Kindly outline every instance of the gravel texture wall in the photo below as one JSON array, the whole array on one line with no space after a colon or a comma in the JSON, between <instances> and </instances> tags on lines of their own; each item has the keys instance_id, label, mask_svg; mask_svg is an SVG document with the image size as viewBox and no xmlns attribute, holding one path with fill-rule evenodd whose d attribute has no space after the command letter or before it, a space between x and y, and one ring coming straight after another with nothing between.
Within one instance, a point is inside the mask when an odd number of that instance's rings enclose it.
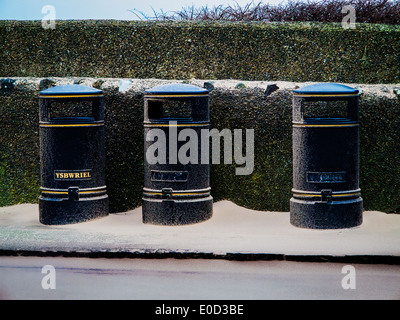
<instances>
[{"instance_id":1,"label":"gravel texture wall","mask_svg":"<svg viewBox=\"0 0 400 320\"><path fill-rule=\"evenodd\" d=\"M228 199L242 206L259 210L288 211L292 185L292 131L291 126L292 90L311 83L289 82L220 80L176 80L96 78L77 77L71 78L16 78L2 78L0 90L0 207L25 202L36 203L39 195L40 182L39 167L38 92L51 86L77 83L102 89L105 94L107 184L112 212L126 211L141 205L143 181L143 96L145 90L169 82L184 82L208 88L210 92L210 106L211 128L221 129L255 129L255 159L254 172L247 176L235 176L235 165L211 164L211 179L212 195L216 201ZM400 147L400 102L396 92L400 86L386 85L348 84L363 90L360 107L361 125L361 186L366 210L378 210L386 212L400 212Z\"/></svg>"}]
</instances>

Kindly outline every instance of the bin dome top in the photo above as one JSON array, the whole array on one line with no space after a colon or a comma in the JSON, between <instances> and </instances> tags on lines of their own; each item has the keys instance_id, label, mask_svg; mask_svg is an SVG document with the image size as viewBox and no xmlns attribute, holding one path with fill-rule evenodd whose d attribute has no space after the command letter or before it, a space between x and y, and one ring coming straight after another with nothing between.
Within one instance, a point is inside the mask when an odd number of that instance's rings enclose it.
<instances>
[{"instance_id":1,"label":"bin dome top","mask_svg":"<svg viewBox=\"0 0 400 320\"><path fill-rule=\"evenodd\" d=\"M169 96L201 96L208 95L208 90L194 85L175 83L169 84L162 85L146 90L146 95Z\"/></svg>"},{"instance_id":2,"label":"bin dome top","mask_svg":"<svg viewBox=\"0 0 400 320\"><path fill-rule=\"evenodd\" d=\"M57 86L44 90L40 92L40 97L64 98L71 97L95 97L102 96L103 92L102 90L86 86L78 85L64 85L62 86Z\"/></svg>"},{"instance_id":3,"label":"bin dome top","mask_svg":"<svg viewBox=\"0 0 400 320\"><path fill-rule=\"evenodd\" d=\"M294 95L299 96L355 96L359 95L360 91L359 90L342 84L332 83L319 83L315 84L309 85L299 89L294 90Z\"/></svg>"}]
</instances>

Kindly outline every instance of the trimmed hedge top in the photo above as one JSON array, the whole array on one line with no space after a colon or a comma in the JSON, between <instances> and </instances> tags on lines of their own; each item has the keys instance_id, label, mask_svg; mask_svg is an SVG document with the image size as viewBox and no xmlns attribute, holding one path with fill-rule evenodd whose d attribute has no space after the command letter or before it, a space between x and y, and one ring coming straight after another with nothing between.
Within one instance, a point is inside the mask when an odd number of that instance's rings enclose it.
<instances>
[{"instance_id":1,"label":"trimmed hedge top","mask_svg":"<svg viewBox=\"0 0 400 320\"><path fill-rule=\"evenodd\" d=\"M247 22L131 21L88 20L84 21L57 21L55 30L46 30L41 27L41 21L0 21L0 77L101 77L116 78L209 79L235 79L268 81L374 83L400 83L400 26L365 24L357 24L357 29L343 29L340 23L281 23Z\"/></svg>"}]
</instances>

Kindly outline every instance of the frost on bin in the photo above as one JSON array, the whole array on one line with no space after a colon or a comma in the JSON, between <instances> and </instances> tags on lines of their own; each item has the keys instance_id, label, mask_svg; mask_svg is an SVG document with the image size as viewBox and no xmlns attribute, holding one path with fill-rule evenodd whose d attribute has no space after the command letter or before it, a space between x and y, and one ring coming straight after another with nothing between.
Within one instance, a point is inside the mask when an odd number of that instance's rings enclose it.
<instances>
[{"instance_id":1,"label":"frost on bin","mask_svg":"<svg viewBox=\"0 0 400 320\"><path fill-rule=\"evenodd\" d=\"M60 225L82 222L109 215L109 203L105 181L105 148L104 125L104 99L102 90L76 85L54 87L40 92L39 101L41 176L41 194L39 198L39 206L40 222L49 225Z\"/></svg>"},{"instance_id":2,"label":"frost on bin","mask_svg":"<svg viewBox=\"0 0 400 320\"><path fill-rule=\"evenodd\" d=\"M213 199L211 193L209 174L209 165L197 160L203 150L199 139L195 145L191 145L191 150L195 149L196 159L186 153L185 146L197 139L190 139L191 134L201 138L202 130L209 132L209 95L207 90L196 86L184 84L169 84L156 87L147 91L144 98L144 121L145 151L144 169L145 173L143 195L143 222L152 224L165 225L182 225L195 223L207 220L212 217L213 205ZM182 135L186 139L179 139Z\"/></svg>"},{"instance_id":3,"label":"frost on bin","mask_svg":"<svg viewBox=\"0 0 400 320\"><path fill-rule=\"evenodd\" d=\"M355 227L362 223L363 201L359 184L359 90L339 84L325 83L307 86L294 91L293 104L293 196L290 201L290 220L293 225L299 227L317 229L334 229Z\"/></svg>"}]
</instances>

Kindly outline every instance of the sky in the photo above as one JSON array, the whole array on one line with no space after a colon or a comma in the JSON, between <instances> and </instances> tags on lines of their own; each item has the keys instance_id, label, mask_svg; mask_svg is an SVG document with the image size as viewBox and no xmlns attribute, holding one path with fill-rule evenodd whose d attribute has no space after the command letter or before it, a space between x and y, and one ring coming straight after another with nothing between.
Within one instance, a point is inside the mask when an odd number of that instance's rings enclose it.
<instances>
[{"instance_id":1,"label":"sky","mask_svg":"<svg viewBox=\"0 0 400 320\"><path fill-rule=\"evenodd\" d=\"M47 5L51 5L56 9L56 20L81 19L107 19L130 20L138 19L136 15L128 10L136 10L136 12L141 12L149 16L153 16L153 9L157 12L168 12L180 10L181 8L190 6L201 7L206 5L210 7L221 5L230 5L235 6L235 2L242 6L244 6L253 0L154 0L0 0L0 20L42 20L47 14L42 12L42 8ZM264 0L263 3L276 4L287 2L284 0ZM260 1L256 0L254 2L258 3Z\"/></svg>"}]
</instances>

